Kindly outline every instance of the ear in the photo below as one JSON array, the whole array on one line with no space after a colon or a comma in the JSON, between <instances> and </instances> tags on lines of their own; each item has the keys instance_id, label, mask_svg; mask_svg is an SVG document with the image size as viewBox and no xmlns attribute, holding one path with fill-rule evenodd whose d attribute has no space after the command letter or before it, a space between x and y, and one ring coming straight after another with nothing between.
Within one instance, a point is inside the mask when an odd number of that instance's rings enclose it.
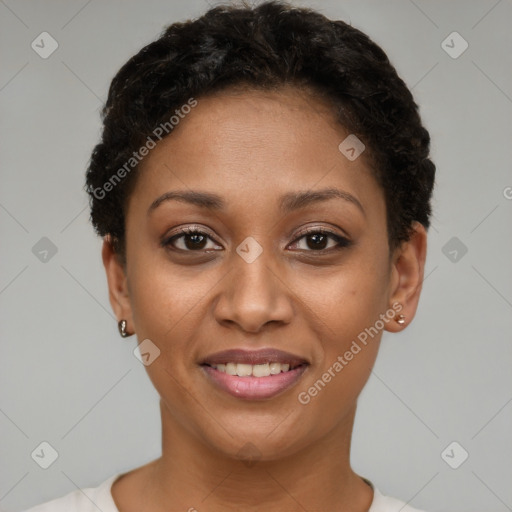
<instances>
[{"instance_id":1,"label":"ear","mask_svg":"<svg viewBox=\"0 0 512 512\"><path fill-rule=\"evenodd\" d=\"M115 251L110 236L108 235L104 237L102 249L102 258L106 273L109 291L109 299L113 310L117 318L118 322L123 319L127 321L127 333L134 333L134 327L126 273L120 257Z\"/></svg>"},{"instance_id":2,"label":"ear","mask_svg":"<svg viewBox=\"0 0 512 512\"><path fill-rule=\"evenodd\" d=\"M396 319L401 313L405 318L405 324L401 325L394 321L386 323L386 330L393 332L401 331L404 327L410 324L415 315L418 304L423 283L427 244L427 234L424 226L418 222L414 222L413 226L414 231L409 241L403 243L400 247L396 249L392 257L391 265L389 307L396 303L403 305L401 310L396 309Z\"/></svg>"}]
</instances>

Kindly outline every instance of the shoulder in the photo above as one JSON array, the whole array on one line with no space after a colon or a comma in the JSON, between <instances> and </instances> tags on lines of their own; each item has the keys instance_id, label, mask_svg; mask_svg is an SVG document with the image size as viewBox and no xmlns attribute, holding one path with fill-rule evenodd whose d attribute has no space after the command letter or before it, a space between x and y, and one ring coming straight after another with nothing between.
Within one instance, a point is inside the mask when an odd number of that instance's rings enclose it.
<instances>
[{"instance_id":1,"label":"shoulder","mask_svg":"<svg viewBox=\"0 0 512 512\"><path fill-rule=\"evenodd\" d=\"M98 509L104 512L119 512L112 498L111 489L112 484L119 474L113 475L96 487L91 487L75 490L61 497L35 506L23 512L98 512Z\"/></svg>"},{"instance_id":2,"label":"shoulder","mask_svg":"<svg viewBox=\"0 0 512 512\"><path fill-rule=\"evenodd\" d=\"M374 497L368 512L425 512L425 511L414 508L401 500L390 496L383 495L375 485L370 484L374 491Z\"/></svg>"},{"instance_id":3,"label":"shoulder","mask_svg":"<svg viewBox=\"0 0 512 512\"><path fill-rule=\"evenodd\" d=\"M388 496L383 495L378 489L374 489L374 500L368 512L425 512L418 509L406 504L406 503L399 499Z\"/></svg>"}]
</instances>

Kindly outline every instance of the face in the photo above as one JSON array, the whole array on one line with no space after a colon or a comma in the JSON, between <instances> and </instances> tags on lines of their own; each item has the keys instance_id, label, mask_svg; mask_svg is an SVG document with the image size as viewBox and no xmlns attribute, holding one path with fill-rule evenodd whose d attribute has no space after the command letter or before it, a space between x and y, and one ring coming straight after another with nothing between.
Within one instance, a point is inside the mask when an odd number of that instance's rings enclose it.
<instances>
[{"instance_id":1,"label":"face","mask_svg":"<svg viewBox=\"0 0 512 512\"><path fill-rule=\"evenodd\" d=\"M408 317L414 314L423 270L424 234L420 229L421 241L389 257L384 196L365 162L364 153L351 162L337 147L349 134L332 119L328 106L296 90L285 88L278 92L229 91L199 99L196 108L144 159L126 214L126 269L119 266L106 242L104 253L112 304L119 318L127 318L130 331L136 332L139 343L148 338L161 352L146 369L161 398L162 414L167 425L228 456L236 456L250 442L262 460L283 457L322 440L328 433L343 429L354 410L357 398L368 378L377 355L382 329L397 330L392 304L400 300Z\"/></svg>"}]
</instances>

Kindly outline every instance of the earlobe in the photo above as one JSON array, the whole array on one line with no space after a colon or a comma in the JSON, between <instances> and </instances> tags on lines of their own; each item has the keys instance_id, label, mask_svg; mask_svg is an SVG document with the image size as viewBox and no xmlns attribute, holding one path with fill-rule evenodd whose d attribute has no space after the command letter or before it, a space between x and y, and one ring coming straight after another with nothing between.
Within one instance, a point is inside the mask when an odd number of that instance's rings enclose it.
<instances>
[{"instance_id":1,"label":"earlobe","mask_svg":"<svg viewBox=\"0 0 512 512\"><path fill-rule=\"evenodd\" d=\"M414 231L409 240L405 242L398 248L393 256L390 284L390 291L389 304L400 303L402 308L395 317L395 322L388 323L386 329L391 332L396 332L402 330L404 326L409 325L414 317L419 301L424 275L424 270L426 257L427 239L427 234L424 226L418 222L413 222Z\"/></svg>"},{"instance_id":2,"label":"earlobe","mask_svg":"<svg viewBox=\"0 0 512 512\"><path fill-rule=\"evenodd\" d=\"M102 249L102 258L106 273L109 291L109 299L113 310L117 318L118 322L125 320L125 330L130 333L134 332L130 300L127 281L126 271L119 256L115 251L110 236L108 235L104 237Z\"/></svg>"}]
</instances>

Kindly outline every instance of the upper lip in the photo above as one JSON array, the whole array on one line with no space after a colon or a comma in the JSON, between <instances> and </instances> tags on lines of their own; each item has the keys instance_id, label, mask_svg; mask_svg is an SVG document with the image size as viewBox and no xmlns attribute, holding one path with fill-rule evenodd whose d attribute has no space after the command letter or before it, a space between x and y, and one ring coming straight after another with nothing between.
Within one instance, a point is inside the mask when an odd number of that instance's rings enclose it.
<instances>
[{"instance_id":1,"label":"upper lip","mask_svg":"<svg viewBox=\"0 0 512 512\"><path fill-rule=\"evenodd\" d=\"M308 364L307 360L294 354L271 348L266 348L257 350L231 349L217 352L206 357L201 364L206 365L214 365L230 363L250 364L255 365L269 363L273 363L290 364L290 367L295 367L304 364Z\"/></svg>"}]
</instances>

